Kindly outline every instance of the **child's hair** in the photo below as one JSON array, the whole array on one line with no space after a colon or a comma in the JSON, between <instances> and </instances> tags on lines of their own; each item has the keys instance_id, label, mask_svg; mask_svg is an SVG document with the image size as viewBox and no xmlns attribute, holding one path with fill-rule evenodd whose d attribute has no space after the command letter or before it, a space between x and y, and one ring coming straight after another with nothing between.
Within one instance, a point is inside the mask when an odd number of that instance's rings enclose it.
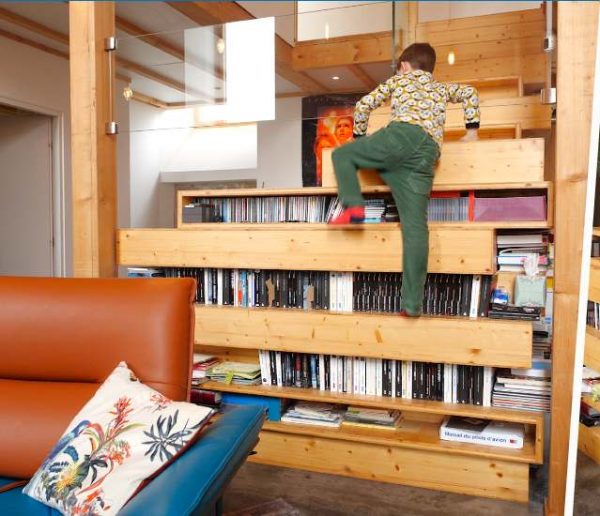
<instances>
[{"instance_id":1,"label":"child's hair","mask_svg":"<svg viewBox=\"0 0 600 516\"><path fill-rule=\"evenodd\" d=\"M419 69L430 73L434 71L436 60L436 53L432 46L427 43L414 43L409 46L403 51L398 60L398 65L399 67L401 62L409 62L413 69Z\"/></svg>"}]
</instances>

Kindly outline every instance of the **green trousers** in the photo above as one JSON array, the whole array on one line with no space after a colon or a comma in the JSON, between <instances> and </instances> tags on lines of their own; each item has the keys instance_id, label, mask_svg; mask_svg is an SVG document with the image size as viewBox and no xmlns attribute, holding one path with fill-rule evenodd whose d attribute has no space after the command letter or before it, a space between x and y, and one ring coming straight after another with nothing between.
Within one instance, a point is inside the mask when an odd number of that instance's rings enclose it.
<instances>
[{"instance_id":1,"label":"green trousers","mask_svg":"<svg viewBox=\"0 0 600 516\"><path fill-rule=\"evenodd\" d=\"M424 286L426 281L429 245L429 234L427 222L427 212L429 196L432 187L434 165L439 156L439 148L435 141L419 126L400 122L393 122L370 136L363 137L336 149L333 153L333 161L338 187L338 193L344 207L364 205L364 201L356 172L362 168L377 169L383 181L389 186L398 209L402 226L403 252L402 308L413 316L422 313Z\"/></svg>"}]
</instances>

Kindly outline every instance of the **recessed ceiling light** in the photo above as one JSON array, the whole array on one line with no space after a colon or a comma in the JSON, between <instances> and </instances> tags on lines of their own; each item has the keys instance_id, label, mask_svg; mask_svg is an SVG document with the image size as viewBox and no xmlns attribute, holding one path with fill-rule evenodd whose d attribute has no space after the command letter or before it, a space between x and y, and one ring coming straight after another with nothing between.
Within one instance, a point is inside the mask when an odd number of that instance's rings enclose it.
<instances>
[{"instance_id":1,"label":"recessed ceiling light","mask_svg":"<svg viewBox=\"0 0 600 516\"><path fill-rule=\"evenodd\" d=\"M332 80L338 80L341 78L338 76L332 76L332 78L331 76Z\"/></svg>"}]
</instances>

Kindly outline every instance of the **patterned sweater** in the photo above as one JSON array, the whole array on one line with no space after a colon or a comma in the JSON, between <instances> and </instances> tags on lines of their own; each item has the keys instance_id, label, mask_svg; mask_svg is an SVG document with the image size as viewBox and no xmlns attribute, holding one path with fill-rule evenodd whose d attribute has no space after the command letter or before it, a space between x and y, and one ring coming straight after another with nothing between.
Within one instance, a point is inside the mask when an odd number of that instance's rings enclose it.
<instances>
[{"instance_id":1,"label":"patterned sweater","mask_svg":"<svg viewBox=\"0 0 600 516\"><path fill-rule=\"evenodd\" d=\"M410 72L395 75L357 102L354 114L354 133L358 135L364 135L367 129L370 113L379 106L391 96L391 120L410 123L421 126L435 141L441 147L446 116L446 107L448 102L463 104L466 128L479 128L480 114L478 93L475 87L450 83L441 83L436 81L431 73L420 70Z\"/></svg>"}]
</instances>

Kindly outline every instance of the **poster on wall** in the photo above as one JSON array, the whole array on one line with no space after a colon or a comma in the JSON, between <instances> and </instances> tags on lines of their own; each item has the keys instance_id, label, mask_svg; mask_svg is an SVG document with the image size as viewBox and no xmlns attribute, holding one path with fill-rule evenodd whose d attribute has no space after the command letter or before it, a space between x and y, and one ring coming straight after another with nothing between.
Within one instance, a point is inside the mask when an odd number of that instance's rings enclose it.
<instances>
[{"instance_id":1,"label":"poster on wall","mask_svg":"<svg viewBox=\"0 0 600 516\"><path fill-rule=\"evenodd\" d=\"M322 150L331 147L335 148L352 140L353 128L353 116L355 104L364 94L358 93L356 94L333 94L304 97L302 101L302 168L303 186L320 186L322 174Z\"/></svg>"}]
</instances>

